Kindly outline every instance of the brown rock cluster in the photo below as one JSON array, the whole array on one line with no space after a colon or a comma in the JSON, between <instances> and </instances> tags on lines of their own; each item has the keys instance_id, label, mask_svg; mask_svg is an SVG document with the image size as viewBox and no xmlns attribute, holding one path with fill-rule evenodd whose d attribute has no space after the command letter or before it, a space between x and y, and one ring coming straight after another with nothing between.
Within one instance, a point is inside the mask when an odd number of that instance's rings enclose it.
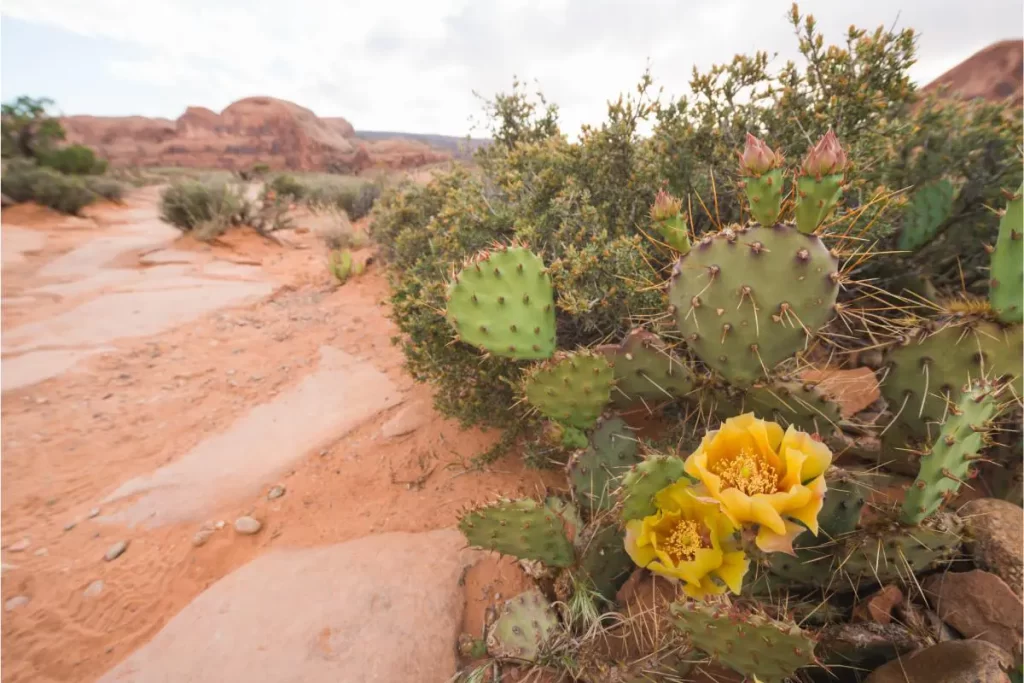
<instances>
[{"instance_id":1,"label":"brown rock cluster","mask_svg":"<svg viewBox=\"0 0 1024 683\"><path fill-rule=\"evenodd\" d=\"M343 118L319 118L312 111L287 101L266 97L252 97L235 102L219 113L203 107L190 107L175 121L160 118L71 116L62 119L68 142L88 145L116 166L172 166L237 170L249 169L256 164L266 164L269 168L311 171L357 172L369 168L412 168L448 159L450 155L421 142L405 139L370 141L357 138L353 126Z\"/></svg>"}]
</instances>

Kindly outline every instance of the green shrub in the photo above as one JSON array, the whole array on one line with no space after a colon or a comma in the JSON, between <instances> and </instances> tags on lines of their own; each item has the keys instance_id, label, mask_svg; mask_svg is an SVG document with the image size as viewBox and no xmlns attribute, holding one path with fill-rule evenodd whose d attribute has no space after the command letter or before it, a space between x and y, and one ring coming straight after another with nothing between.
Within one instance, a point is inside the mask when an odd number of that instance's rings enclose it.
<instances>
[{"instance_id":1,"label":"green shrub","mask_svg":"<svg viewBox=\"0 0 1024 683\"><path fill-rule=\"evenodd\" d=\"M76 215L87 205L95 201L97 195L89 189L81 178L64 175L52 169L40 167L29 161L19 159L6 164L0 183L3 193L16 202L32 201L65 214Z\"/></svg>"},{"instance_id":2,"label":"green shrub","mask_svg":"<svg viewBox=\"0 0 1024 683\"><path fill-rule=\"evenodd\" d=\"M99 196L111 201L118 202L122 202L125 192L125 188L124 184L111 178L95 176L88 176L83 179L87 188Z\"/></svg>"},{"instance_id":3,"label":"green shrub","mask_svg":"<svg viewBox=\"0 0 1024 683\"><path fill-rule=\"evenodd\" d=\"M288 174L281 174L274 177L266 186L273 191L279 196L283 198L290 198L294 201L298 201L304 199L308 192L307 185L292 175Z\"/></svg>"},{"instance_id":4,"label":"green shrub","mask_svg":"<svg viewBox=\"0 0 1024 683\"><path fill-rule=\"evenodd\" d=\"M201 180L183 179L175 182L162 192L160 207L162 219L185 232L190 231L200 225L204 225L204 233L214 236L230 225L242 223L252 211L239 186L211 180Z\"/></svg>"},{"instance_id":5,"label":"green shrub","mask_svg":"<svg viewBox=\"0 0 1024 683\"><path fill-rule=\"evenodd\" d=\"M893 193L953 173L974 189L961 195L954 220L964 227L956 247L942 244L942 259L914 255L914 264L940 283L957 274L956 257L969 264L988 262L982 245L995 229L996 217L981 209L1001 187L1018 188L1022 172L1016 151L1022 137L1020 113L997 104L924 101L915 92L907 71L914 59L914 32L850 29L842 45L826 46L811 17L801 17L795 6L791 18L805 62L770 71L767 53L736 57L732 62L692 76L690 96L663 105L651 99L652 80L646 73L635 92L609 103L606 122L585 128L572 143L558 129L557 107L527 94L519 83L487 104L493 144L477 153L479 174L456 168L423 187L405 185L386 192L374 210L372 234L391 267L393 315L410 371L417 379L434 385L437 408L465 423L510 426L527 418L516 391L522 367L513 361L483 356L474 348L458 343L444 318L446 282L454 265L496 241L522 240L543 254L557 291L558 346L567 349L615 340L631 325L665 319L662 289L673 255L645 237L651 233L648 210L658 189L665 186L685 200L695 234L747 219L740 207L736 157L749 130L796 159L832 124L853 163L842 207L827 230L861 237L884 253L900 231L901 208ZM906 255L875 257L855 273L884 288L904 272ZM980 265L970 278L984 278Z\"/></svg>"},{"instance_id":6,"label":"green shrub","mask_svg":"<svg viewBox=\"0 0 1024 683\"><path fill-rule=\"evenodd\" d=\"M62 173L70 175L101 175L107 170L107 162L97 157L91 148L81 145L70 145L65 147L51 150L40 154L39 159L40 165L52 168Z\"/></svg>"}]
</instances>

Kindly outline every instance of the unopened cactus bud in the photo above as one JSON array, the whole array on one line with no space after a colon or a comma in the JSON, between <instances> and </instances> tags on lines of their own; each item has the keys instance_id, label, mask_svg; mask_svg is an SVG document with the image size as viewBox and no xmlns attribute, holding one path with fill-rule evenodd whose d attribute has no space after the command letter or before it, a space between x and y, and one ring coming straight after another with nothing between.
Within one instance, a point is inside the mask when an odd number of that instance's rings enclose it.
<instances>
[{"instance_id":1,"label":"unopened cactus bud","mask_svg":"<svg viewBox=\"0 0 1024 683\"><path fill-rule=\"evenodd\" d=\"M652 220L657 221L663 221L671 219L680 213L682 205L682 201L661 189L657 194L653 205L651 206L650 213Z\"/></svg>"},{"instance_id":2,"label":"unopened cactus bud","mask_svg":"<svg viewBox=\"0 0 1024 683\"><path fill-rule=\"evenodd\" d=\"M757 177L780 166L783 161L781 153L772 151L766 143L748 132L744 151L739 154L741 175Z\"/></svg>"},{"instance_id":3,"label":"unopened cactus bud","mask_svg":"<svg viewBox=\"0 0 1024 683\"><path fill-rule=\"evenodd\" d=\"M810 151L803 162L802 168L805 174L819 178L829 175L842 173L847 165L847 157L831 127L828 131Z\"/></svg>"}]
</instances>

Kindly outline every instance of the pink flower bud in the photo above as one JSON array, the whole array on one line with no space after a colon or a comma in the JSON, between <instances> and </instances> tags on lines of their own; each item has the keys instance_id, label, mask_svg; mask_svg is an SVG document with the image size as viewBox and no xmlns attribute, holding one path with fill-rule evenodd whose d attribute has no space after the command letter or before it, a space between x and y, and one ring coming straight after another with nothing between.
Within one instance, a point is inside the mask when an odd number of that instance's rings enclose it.
<instances>
[{"instance_id":1,"label":"pink flower bud","mask_svg":"<svg viewBox=\"0 0 1024 683\"><path fill-rule=\"evenodd\" d=\"M759 176L779 166L783 160L781 154L772 151L765 142L748 133L746 137L746 143L743 152L739 154L740 160L740 173L745 176Z\"/></svg>"},{"instance_id":2,"label":"pink flower bud","mask_svg":"<svg viewBox=\"0 0 1024 683\"><path fill-rule=\"evenodd\" d=\"M803 173L817 177L840 173L847 167L847 157L833 131L829 130L810 151L803 162Z\"/></svg>"},{"instance_id":3,"label":"pink flower bud","mask_svg":"<svg viewBox=\"0 0 1024 683\"><path fill-rule=\"evenodd\" d=\"M663 190L659 190L656 196L655 201L650 210L651 218L656 221L664 221L674 217L680 213L682 205L681 200L674 197Z\"/></svg>"}]
</instances>

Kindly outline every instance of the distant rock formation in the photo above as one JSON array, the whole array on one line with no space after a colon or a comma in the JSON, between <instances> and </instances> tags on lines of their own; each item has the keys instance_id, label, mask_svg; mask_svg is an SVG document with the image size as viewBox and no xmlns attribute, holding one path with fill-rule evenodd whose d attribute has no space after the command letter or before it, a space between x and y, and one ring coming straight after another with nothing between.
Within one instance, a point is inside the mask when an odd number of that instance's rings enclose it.
<instances>
[{"instance_id":1,"label":"distant rock formation","mask_svg":"<svg viewBox=\"0 0 1024 683\"><path fill-rule=\"evenodd\" d=\"M412 168L449 159L451 153L411 139L360 140L350 122L340 117L319 118L310 110L286 101L268 97L250 97L231 104L219 114L205 107L190 107L175 121L160 118L71 116L62 118L68 142L89 145L114 166L170 166L243 170L261 162L273 169L316 171L356 172L369 168Z\"/></svg>"},{"instance_id":2,"label":"distant rock formation","mask_svg":"<svg viewBox=\"0 0 1024 683\"><path fill-rule=\"evenodd\" d=\"M1007 40L995 43L981 50L930 83L922 89L926 93L934 91L944 86L948 86L948 92L964 99L982 98L988 100L1000 100L1009 99L1018 106L1024 105L1024 40Z\"/></svg>"}]
</instances>

